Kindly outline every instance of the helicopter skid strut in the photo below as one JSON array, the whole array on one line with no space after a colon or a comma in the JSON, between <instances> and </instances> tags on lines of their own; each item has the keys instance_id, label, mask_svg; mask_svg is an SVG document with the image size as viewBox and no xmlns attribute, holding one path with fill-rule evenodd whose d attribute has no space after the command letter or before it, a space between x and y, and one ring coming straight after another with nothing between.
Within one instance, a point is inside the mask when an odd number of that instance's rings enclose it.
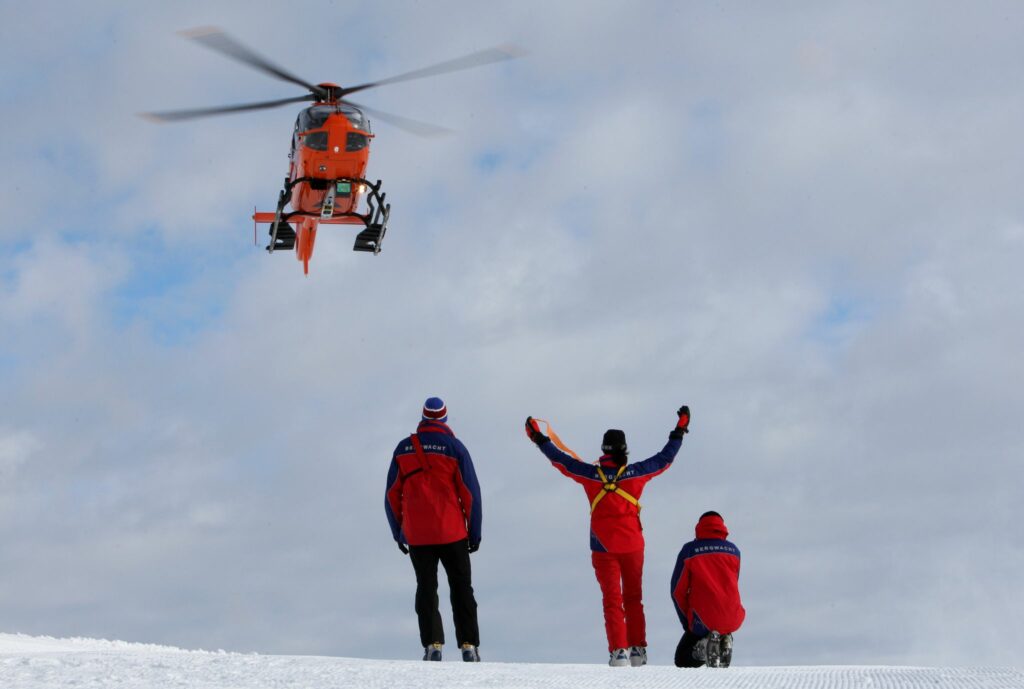
<instances>
[{"instance_id":1,"label":"helicopter skid strut","mask_svg":"<svg viewBox=\"0 0 1024 689\"><path fill-rule=\"evenodd\" d=\"M340 177L332 180L305 177L286 181L284 189L280 193L275 213L254 212L253 223L270 222L270 242L265 248L270 253L280 250L295 249L297 233L289 221L294 219L302 221L313 218L319 223L334 224L362 224L365 228L357 234L353 247L354 251L379 254L390 215L390 205L385 202L386 194L380 191L382 181L373 183L361 178ZM290 200L292 188L303 181L327 186L328 190L336 192L339 183L364 186L367 196L367 211L363 213L348 212L334 213L334 194L329 193L321 210L316 213L301 211L284 212L284 208Z\"/></svg>"}]
</instances>

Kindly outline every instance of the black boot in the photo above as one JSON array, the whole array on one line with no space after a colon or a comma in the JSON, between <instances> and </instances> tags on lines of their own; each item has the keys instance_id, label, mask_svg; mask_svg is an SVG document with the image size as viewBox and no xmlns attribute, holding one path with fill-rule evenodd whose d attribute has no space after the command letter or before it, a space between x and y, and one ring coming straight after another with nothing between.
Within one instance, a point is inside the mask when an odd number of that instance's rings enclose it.
<instances>
[{"instance_id":1,"label":"black boot","mask_svg":"<svg viewBox=\"0 0 1024 689\"><path fill-rule=\"evenodd\" d=\"M720 666L725 668L730 667L733 647L733 638L732 634L724 634L720 640Z\"/></svg>"},{"instance_id":2,"label":"black boot","mask_svg":"<svg viewBox=\"0 0 1024 689\"><path fill-rule=\"evenodd\" d=\"M720 645L721 638L718 632L712 631L706 638L706 646L705 653L706 663L708 667L720 667L721 656Z\"/></svg>"}]
</instances>

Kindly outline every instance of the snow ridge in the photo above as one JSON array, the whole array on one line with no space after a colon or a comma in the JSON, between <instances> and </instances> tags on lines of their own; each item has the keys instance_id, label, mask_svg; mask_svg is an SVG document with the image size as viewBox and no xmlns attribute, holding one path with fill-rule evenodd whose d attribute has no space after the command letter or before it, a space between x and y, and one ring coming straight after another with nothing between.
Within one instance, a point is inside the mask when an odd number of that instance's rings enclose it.
<instances>
[{"instance_id":1,"label":"snow ridge","mask_svg":"<svg viewBox=\"0 0 1024 689\"><path fill-rule=\"evenodd\" d=\"M503 663L464 664L460 662L385 661L311 656L281 656L186 650L148 644L75 638L59 639L0 633L0 686L21 689L59 689L63 687L131 687L135 689L233 689L239 687L273 687L277 689L393 689L484 688L491 689L640 689L1024 689L1024 672L1011 668L949 668L845 666L793 667L735 667L727 669L680 670L673 667L611 668L604 665Z\"/></svg>"}]
</instances>

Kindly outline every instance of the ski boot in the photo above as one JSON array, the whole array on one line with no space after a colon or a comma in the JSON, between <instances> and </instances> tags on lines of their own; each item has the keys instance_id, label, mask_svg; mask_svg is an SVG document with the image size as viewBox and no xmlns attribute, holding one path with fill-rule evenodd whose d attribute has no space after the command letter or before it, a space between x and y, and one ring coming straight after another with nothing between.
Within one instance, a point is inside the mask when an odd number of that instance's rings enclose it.
<instances>
[{"instance_id":1,"label":"ski boot","mask_svg":"<svg viewBox=\"0 0 1024 689\"><path fill-rule=\"evenodd\" d=\"M480 662L480 655L477 647L471 644L466 643L461 646L462 660L465 662Z\"/></svg>"},{"instance_id":2,"label":"ski boot","mask_svg":"<svg viewBox=\"0 0 1024 689\"><path fill-rule=\"evenodd\" d=\"M693 659L702 663L706 663L707 636L698 640L694 645L691 651L691 655Z\"/></svg>"},{"instance_id":3,"label":"ski boot","mask_svg":"<svg viewBox=\"0 0 1024 689\"><path fill-rule=\"evenodd\" d=\"M609 666L615 667L626 666L630 666L629 651L623 647L610 652Z\"/></svg>"},{"instance_id":4,"label":"ski boot","mask_svg":"<svg viewBox=\"0 0 1024 689\"><path fill-rule=\"evenodd\" d=\"M725 668L730 667L733 647L733 637L731 633L723 635L720 640L720 666Z\"/></svg>"},{"instance_id":5,"label":"ski boot","mask_svg":"<svg viewBox=\"0 0 1024 689\"><path fill-rule=\"evenodd\" d=\"M634 667L642 666L647 664L647 654L646 647L642 646L631 646L629 650L629 657L630 665Z\"/></svg>"},{"instance_id":6,"label":"ski boot","mask_svg":"<svg viewBox=\"0 0 1024 689\"><path fill-rule=\"evenodd\" d=\"M707 666L716 668L721 666L721 635L717 632L713 631L706 637L707 641L705 653Z\"/></svg>"},{"instance_id":7,"label":"ski boot","mask_svg":"<svg viewBox=\"0 0 1024 689\"><path fill-rule=\"evenodd\" d=\"M438 643L434 643L425 647L423 661L442 661L442 644Z\"/></svg>"}]
</instances>

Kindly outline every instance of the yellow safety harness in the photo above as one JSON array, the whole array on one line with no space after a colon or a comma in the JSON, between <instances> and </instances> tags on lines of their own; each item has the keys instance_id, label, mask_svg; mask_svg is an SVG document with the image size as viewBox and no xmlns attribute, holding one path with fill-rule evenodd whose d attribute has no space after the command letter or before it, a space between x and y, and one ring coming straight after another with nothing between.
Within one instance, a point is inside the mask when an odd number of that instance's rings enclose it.
<instances>
[{"instance_id":1,"label":"yellow safety harness","mask_svg":"<svg viewBox=\"0 0 1024 689\"><path fill-rule=\"evenodd\" d=\"M642 508L637 498L633 496L620 487L617 482L626 469L624 464L610 481L602 470L600 466L596 467L599 475L603 483L603 489L594 498L591 504L591 513L593 513L596 507L605 496L611 493L618 495L632 504L637 507L638 513Z\"/></svg>"},{"instance_id":2,"label":"yellow safety harness","mask_svg":"<svg viewBox=\"0 0 1024 689\"><path fill-rule=\"evenodd\" d=\"M619 468L614 477L610 481L598 464L597 471L603 483L603 489L596 495L591 503L591 515L600 501L609 493L615 493L637 507L638 513L642 508L637 498L633 496L619 486L617 482L626 469L625 465ZM558 448L579 461L584 461L572 450L566 446L547 421L542 419L533 419L539 423L543 423L546 428L546 434Z\"/></svg>"}]
</instances>

